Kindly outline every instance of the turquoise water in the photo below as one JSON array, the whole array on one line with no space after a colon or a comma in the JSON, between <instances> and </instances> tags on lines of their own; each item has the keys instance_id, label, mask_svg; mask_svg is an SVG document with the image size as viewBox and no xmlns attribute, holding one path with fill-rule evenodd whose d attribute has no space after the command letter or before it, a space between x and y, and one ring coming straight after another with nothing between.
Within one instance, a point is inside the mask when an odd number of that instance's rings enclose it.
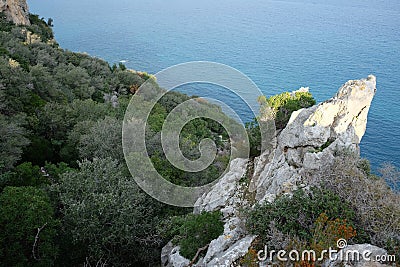
<instances>
[{"instance_id":1,"label":"turquoise water","mask_svg":"<svg viewBox=\"0 0 400 267\"><path fill-rule=\"evenodd\" d=\"M126 0L103 1L85 0L28 0L31 12L54 19L56 39L64 49L85 52L112 62L124 61L129 68L155 73L169 66L187 61L204 60L220 62L238 69L250 77L267 96L286 90L294 90L302 86L308 86L318 101L322 101L332 96L343 83L350 79L359 79L371 74L376 75L378 91L370 111L367 130L361 144L362 155L368 158L375 169L383 162L391 162L400 167L400 86L397 80L400 75L400 0L347 1L343 0L317 1L313 0L272 1L250 0L204 0L200 1L180 0L150 0L146 1ZM246 115L246 109L236 106L236 110ZM196 95L203 95L197 90Z\"/></svg>"}]
</instances>

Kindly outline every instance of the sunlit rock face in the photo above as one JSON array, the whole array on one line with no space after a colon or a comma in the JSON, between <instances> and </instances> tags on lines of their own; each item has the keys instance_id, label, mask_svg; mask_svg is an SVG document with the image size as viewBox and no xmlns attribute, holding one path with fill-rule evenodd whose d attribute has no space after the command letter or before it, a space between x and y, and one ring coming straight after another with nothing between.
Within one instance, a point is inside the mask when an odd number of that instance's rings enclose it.
<instances>
[{"instance_id":1,"label":"sunlit rock face","mask_svg":"<svg viewBox=\"0 0 400 267\"><path fill-rule=\"evenodd\" d=\"M257 201L273 201L279 195L290 192L306 184L304 177L306 172L323 169L334 161L336 151L346 149L359 153L359 144L366 130L368 112L376 90L376 79L371 74L367 79L347 81L334 97L315 106L293 112L287 126L277 137L275 153L261 155L255 162L255 169L251 187L255 189Z\"/></svg>"},{"instance_id":2,"label":"sunlit rock face","mask_svg":"<svg viewBox=\"0 0 400 267\"><path fill-rule=\"evenodd\" d=\"M30 25L29 14L28 6L26 2L26 0L0 0L0 12L2 12L6 15L7 19L18 25Z\"/></svg>"}]
</instances>

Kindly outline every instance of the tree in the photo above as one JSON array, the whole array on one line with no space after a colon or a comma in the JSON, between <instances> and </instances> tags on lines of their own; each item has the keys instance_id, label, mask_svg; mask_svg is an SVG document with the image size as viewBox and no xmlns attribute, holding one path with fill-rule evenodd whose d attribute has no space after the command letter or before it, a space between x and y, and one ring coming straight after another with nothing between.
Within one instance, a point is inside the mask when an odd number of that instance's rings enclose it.
<instances>
[{"instance_id":1,"label":"tree","mask_svg":"<svg viewBox=\"0 0 400 267\"><path fill-rule=\"evenodd\" d=\"M40 19L38 15L31 14L30 13L29 18L31 25L27 28L34 33L39 35L42 41L46 42L54 37L53 32L50 26L52 26L46 23L43 18Z\"/></svg>"},{"instance_id":2,"label":"tree","mask_svg":"<svg viewBox=\"0 0 400 267\"><path fill-rule=\"evenodd\" d=\"M97 121L88 129L86 133L81 136L78 145L79 154L81 158L94 159L92 158L110 157L119 160L121 163L124 159L121 140L122 140L122 122L114 118L110 117L104 117L106 118Z\"/></svg>"},{"instance_id":3,"label":"tree","mask_svg":"<svg viewBox=\"0 0 400 267\"><path fill-rule=\"evenodd\" d=\"M56 229L58 225L58 221L54 217L54 211L46 194L39 189L32 187L6 187L0 196L0 260L0 264L4 266L50 266L54 261L57 254L57 248L55 245Z\"/></svg>"},{"instance_id":4,"label":"tree","mask_svg":"<svg viewBox=\"0 0 400 267\"><path fill-rule=\"evenodd\" d=\"M41 65L35 65L30 68L30 74L33 82L33 86L36 93L43 99L47 101L54 100L58 101L62 101L65 97L59 89L61 87L59 83L54 80L49 71L48 68Z\"/></svg>"},{"instance_id":5,"label":"tree","mask_svg":"<svg viewBox=\"0 0 400 267\"><path fill-rule=\"evenodd\" d=\"M57 74L56 75L58 81L67 87L72 95L70 95L72 101L75 98L83 99L87 99L91 97L94 91L94 88L90 86L90 77L86 70L86 69L69 64L70 65L62 65L57 67L56 70Z\"/></svg>"},{"instance_id":6,"label":"tree","mask_svg":"<svg viewBox=\"0 0 400 267\"><path fill-rule=\"evenodd\" d=\"M30 83L30 78L22 68L17 66L12 67L9 63L10 58L6 59L0 58L0 84L4 94L5 105L7 106L7 110L4 110L4 114L9 115L13 115L19 112L24 111L30 106L31 95L27 85L31 84Z\"/></svg>"},{"instance_id":7,"label":"tree","mask_svg":"<svg viewBox=\"0 0 400 267\"><path fill-rule=\"evenodd\" d=\"M0 190L7 186L40 186L44 184L48 184L49 182L48 178L42 173L40 167L35 165L33 166L31 162L25 162L15 167L15 169L6 176L2 177L4 178L0 180Z\"/></svg>"},{"instance_id":8,"label":"tree","mask_svg":"<svg viewBox=\"0 0 400 267\"><path fill-rule=\"evenodd\" d=\"M21 125L22 124L18 122L18 118L13 118L13 120L9 120L5 115L0 114L0 173L4 170L10 170L14 165L21 157L24 148L29 144L29 140L26 138L27 132Z\"/></svg>"},{"instance_id":9,"label":"tree","mask_svg":"<svg viewBox=\"0 0 400 267\"><path fill-rule=\"evenodd\" d=\"M73 246L86 247L88 252L86 256L92 261L102 260L111 263L116 266L140 264L142 262L158 261L159 249L161 239L156 235L155 228L158 223L161 205L139 190L135 182L122 174L121 167L116 160L107 159L95 159L91 161L86 160L80 163L80 170L67 172L61 175L60 184L58 188L63 209L65 235L70 237Z\"/></svg>"}]
</instances>

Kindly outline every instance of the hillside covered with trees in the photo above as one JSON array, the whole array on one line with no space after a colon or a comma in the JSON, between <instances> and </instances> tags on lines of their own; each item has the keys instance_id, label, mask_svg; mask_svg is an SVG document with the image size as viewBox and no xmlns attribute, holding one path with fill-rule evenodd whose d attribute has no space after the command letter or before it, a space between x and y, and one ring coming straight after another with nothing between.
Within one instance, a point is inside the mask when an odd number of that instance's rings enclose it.
<instances>
[{"instance_id":1,"label":"hillside covered with trees","mask_svg":"<svg viewBox=\"0 0 400 267\"><path fill-rule=\"evenodd\" d=\"M121 143L123 118L130 99L144 82L155 77L146 73L127 69L123 64L113 65L95 57L62 49L54 39L51 27L36 15L30 15L31 26L16 26L0 14L0 266L159 266L161 250L170 240L181 247L181 254L188 259L196 258L200 250L224 232L223 214L219 211L205 212L194 214L192 209L172 207L157 201L149 196L138 187L127 168ZM273 248L321 248L334 243L341 234L354 243L368 242L385 248L391 253L399 255L400 236L398 180L399 171L388 165L383 171L383 178L371 173L368 161L346 152L338 153L334 165L313 175L314 179L309 192L295 191L292 197L282 195L274 202L255 205L256 209L241 211L240 215L246 219L245 230L258 237L247 254L238 261L242 266L255 266L255 252L266 244ZM218 152L214 162L205 170L195 173L184 172L169 163L161 145L161 128L168 114L179 104L194 97L177 92L167 92L151 111L146 130L146 146L153 165L164 178L175 184L186 186L200 186L215 180L224 172L228 164L231 147L226 130L218 122L203 118L195 119L186 124L180 135L180 147L185 157L193 159L199 157L198 147L201 140L208 137L215 142ZM278 132L286 127L292 112L315 105L315 100L309 92L281 93L272 97L259 97L260 107L270 109ZM261 138L258 124L256 120L246 125L250 143L250 161L261 154ZM202 100L196 100L216 113L222 113L221 108ZM240 183L247 186L252 177L249 168ZM325 146L313 148L316 153L330 146L329 141ZM384 180L393 179L391 190ZM255 200L249 192L248 203ZM227 117L231 124L238 123ZM301 266L314 266L311 262Z\"/></svg>"},{"instance_id":2,"label":"hillside covered with trees","mask_svg":"<svg viewBox=\"0 0 400 267\"><path fill-rule=\"evenodd\" d=\"M149 74L129 70L122 64L110 66L107 62L90 56L61 49L54 40L51 27L35 15L30 16L31 26L17 26L7 21L2 14L0 21L0 228L0 263L7 265L48 265L73 266L85 263L107 262L116 265L154 264L159 261L160 249L166 242L163 228L172 215L187 214L188 209L170 207L157 202L139 189L126 167L121 144L122 120L130 98L147 79L153 79ZM218 177L226 167L230 146L220 140L226 137L226 132L219 124L207 119L195 119L184 127L181 138L182 149L187 157L194 157L198 154L197 145L205 137L213 138L220 152L214 164L200 173L184 173L167 162L160 141L161 126L167 114L177 105L191 98L178 92L170 92L163 97L153 110L148 121L149 128L146 134L148 151L154 165L165 178L177 184L189 186L205 184ZM221 112L219 107L204 102L217 112Z\"/></svg>"}]
</instances>

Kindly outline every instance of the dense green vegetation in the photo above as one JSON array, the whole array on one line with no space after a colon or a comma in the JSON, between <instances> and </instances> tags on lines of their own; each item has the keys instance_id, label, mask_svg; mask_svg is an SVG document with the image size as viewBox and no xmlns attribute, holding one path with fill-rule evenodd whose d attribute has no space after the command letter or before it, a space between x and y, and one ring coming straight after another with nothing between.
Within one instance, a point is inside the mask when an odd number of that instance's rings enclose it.
<instances>
[{"instance_id":1,"label":"dense green vegetation","mask_svg":"<svg viewBox=\"0 0 400 267\"><path fill-rule=\"evenodd\" d=\"M258 205L255 209L250 212L247 222L247 226L250 233L257 234L261 237L266 238L271 230L271 224L273 221L278 230L285 234L296 236L303 240L311 240L314 223L323 212L331 219L341 218L346 220L354 225L355 215L348 203L343 203L338 196L329 191L314 188L307 194L301 189L294 192L292 197L284 195L272 203L266 203L263 205ZM265 244L270 240L263 240Z\"/></svg>"},{"instance_id":2,"label":"dense green vegetation","mask_svg":"<svg viewBox=\"0 0 400 267\"><path fill-rule=\"evenodd\" d=\"M211 241L221 235L224 229L221 212L217 211L213 212L203 212L199 214L188 214L185 216L180 216L172 217L170 221L164 223L168 224L164 233L167 238L172 239L173 244L180 246L180 254L189 259L193 259L197 252L203 248L204 253L204 246L208 245Z\"/></svg>"},{"instance_id":3,"label":"dense green vegetation","mask_svg":"<svg viewBox=\"0 0 400 267\"><path fill-rule=\"evenodd\" d=\"M157 202L139 189L127 170L121 147L122 120L130 98L151 75L128 70L123 64L111 66L103 60L61 49L53 39L53 33L47 23L35 15L30 15L32 26L26 27L13 25L0 16L0 218L2 249L0 253L0 265L50 265L71 266L98 263L111 263L115 266L138 265L153 265L159 262L160 249L168 241L163 234L165 223L171 216L184 215L191 210L170 207ZM199 173L186 173L174 167L167 161L161 146L160 133L163 122L168 114L174 107L191 98L178 92L170 92L163 97L152 111L148 121L149 126L146 133L148 153L156 169L167 179L174 183L189 186L205 184L217 178L225 169L230 151L230 142L222 142L218 136L227 137L226 131L220 124L208 119L197 119L190 122L184 127L180 137L182 150L185 156L194 159L199 156L198 145L203 138L212 138L216 142L219 153L213 165ZM195 221L189 227L203 226L209 218L213 224L215 217L202 215L205 220ZM38 235L37 242L34 246L37 229L45 225ZM212 106L214 112L223 112L216 106ZM11 241L14 245L6 248ZM211 233L207 238L215 237ZM33 245L36 251L32 253Z\"/></svg>"},{"instance_id":4,"label":"dense green vegetation","mask_svg":"<svg viewBox=\"0 0 400 267\"><path fill-rule=\"evenodd\" d=\"M0 262L5 266L24 266L33 265L48 266L52 264L57 256L56 237L58 224L58 220L54 218L54 210L46 193L39 189L32 187L6 187L0 195Z\"/></svg>"},{"instance_id":5,"label":"dense green vegetation","mask_svg":"<svg viewBox=\"0 0 400 267\"><path fill-rule=\"evenodd\" d=\"M224 231L221 212L192 214L190 209L176 208L161 204L144 193L135 183L125 164L121 143L122 120L130 99L151 75L130 70L121 64L111 66L103 60L61 49L54 40L51 28L35 14L30 16L32 25L28 27L13 25L0 16L0 266L90 266L94 265L131 266L155 266L159 264L161 248L170 240L181 247L181 254L190 259ZM312 176L314 185L310 191L297 190L292 197L281 196L273 203L265 203L246 213L248 233L259 235L259 244L277 248L295 249L308 248L319 249L333 246L339 236L359 242L368 242L387 248L390 252L399 253L399 195L389 189L386 183L371 174L368 162L346 154L342 157L338 156L334 165ZM202 139L211 138L219 149L215 161L206 169L197 173L187 173L170 164L162 149L160 132L164 121L173 108L191 97L177 92L169 92L163 96L153 109L147 122L146 139L147 151L154 166L163 177L176 184L187 186L203 185L219 177L227 165L231 148L226 131L219 123L209 119L195 119L186 124L180 135L180 146L186 158L195 159L200 156L198 146ZM316 100L307 92L281 93L269 98L261 97L262 117L274 118L278 131L286 126L293 111L314 105ZM253 158L260 154L261 139L258 121L246 124ZM386 180L399 176L397 171L387 167L383 172ZM216 113L222 113L221 108L199 100ZM399 184L396 179L391 185Z\"/></svg>"}]
</instances>

